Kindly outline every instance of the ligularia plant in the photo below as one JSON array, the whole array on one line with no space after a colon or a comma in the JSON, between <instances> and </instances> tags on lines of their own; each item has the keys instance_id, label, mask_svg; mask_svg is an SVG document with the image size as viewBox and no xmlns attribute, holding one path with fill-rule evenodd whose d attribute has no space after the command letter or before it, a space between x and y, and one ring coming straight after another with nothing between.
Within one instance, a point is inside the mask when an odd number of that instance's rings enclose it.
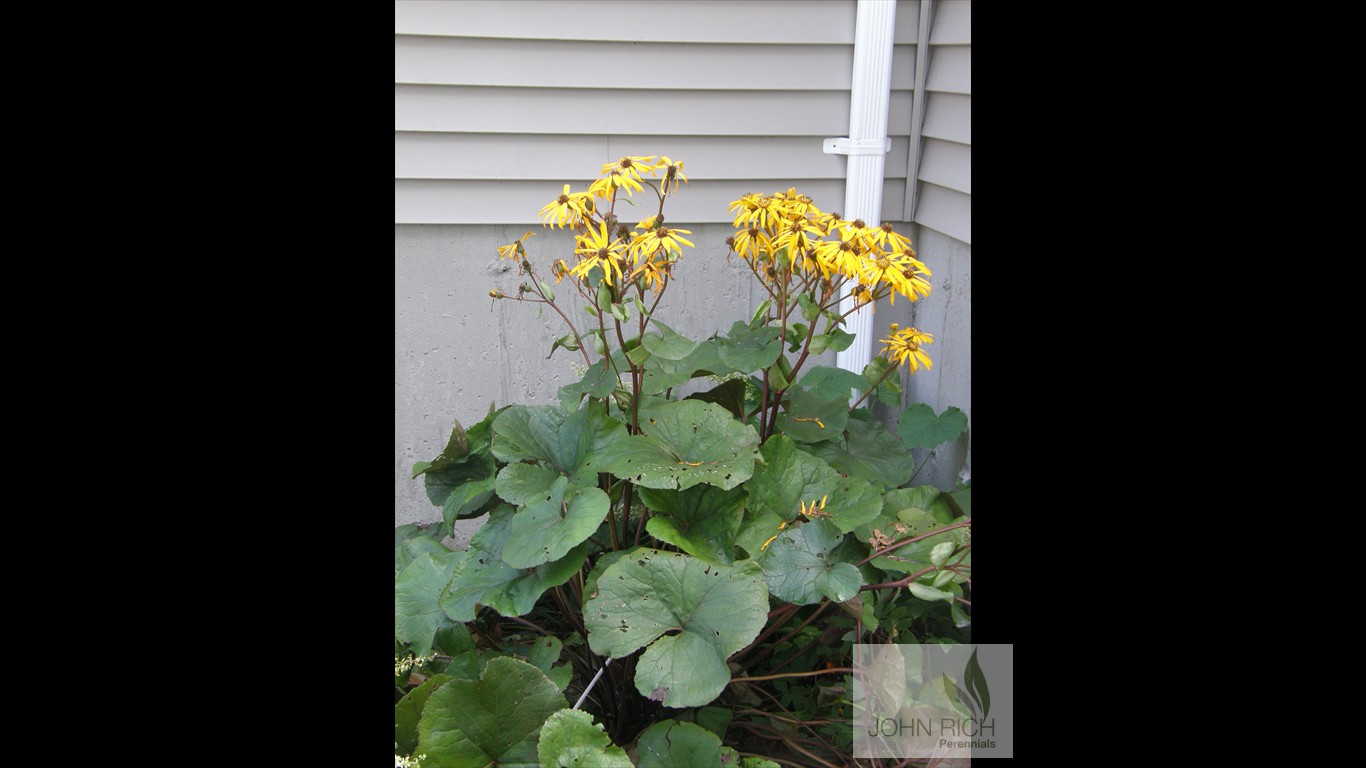
<instances>
[{"instance_id":1,"label":"ligularia plant","mask_svg":"<svg viewBox=\"0 0 1366 768\"><path fill-rule=\"evenodd\" d=\"M902 409L901 377L931 366L932 333L891 324L880 354L861 374L812 364L811 355L850 346L841 300L858 306L930 295L932 272L891 224L876 226L824 212L798 190L744 196L730 204L736 230L724 255L696 256L690 231L666 223L665 205L687 182L682 163L663 156L629 156L605 165L585 192L568 185L539 211L542 224L574 231L573 254L534 258L525 236L496 250L524 278L514 292L494 287L491 298L549 306L569 330L550 345L579 353L586 369L581 379L560 389L558 405L494 407L468 431L457 423L442 454L414 466L443 522L395 529L396 759L420 756L423 766L483 766L522 763L545 766L850 765L852 643L965 642L970 621L970 490L912 486L920 468L911 452L958 439L967 421L956 407L939 414L919 403ZM751 317L698 342L655 318L671 282L685 278L689 259L741 258L767 295ZM617 202L639 193L658 201L653 213L635 224L619 219ZM440 544L457 519L484 519L463 553ZM898 419L892 431L870 412L876 402Z\"/></svg>"}]
</instances>

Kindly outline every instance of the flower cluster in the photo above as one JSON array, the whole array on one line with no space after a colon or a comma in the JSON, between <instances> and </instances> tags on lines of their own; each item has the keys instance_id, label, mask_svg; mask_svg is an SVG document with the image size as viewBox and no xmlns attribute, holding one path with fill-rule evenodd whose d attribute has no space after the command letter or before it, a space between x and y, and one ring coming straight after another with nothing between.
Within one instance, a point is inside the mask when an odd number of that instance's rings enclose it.
<instances>
[{"instance_id":1,"label":"flower cluster","mask_svg":"<svg viewBox=\"0 0 1366 768\"><path fill-rule=\"evenodd\" d=\"M819 272L824 281L835 283L850 280L857 282L852 291L859 303L867 303L888 294L894 304L897 293L913 300L929 295L931 271L917 258L909 240L886 223L871 228L862 220L846 220L818 209L811 198L791 188L771 195L748 194L731 203L729 210L736 215L732 224L739 230L727 242L733 252L752 262L761 280L776 282L783 270L812 274Z\"/></svg>"},{"instance_id":2,"label":"flower cluster","mask_svg":"<svg viewBox=\"0 0 1366 768\"><path fill-rule=\"evenodd\" d=\"M558 284L567 274L586 281L595 268L601 269L602 280L615 285L639 280L644 289L658 291L669 277L671 265L682 255L682 245L693 246L684 236L692 231L664 226L662 212L641 221L633 231L619 222L614 212L617 192L623 188L628 196L650 184L659 197L661 212L665 197L677 191L679 182L688 183L682 163L665 156L628 156L602 166L600 177L589 186L588 192L571 192L567 183L560 195L541 209L540 218L544 226L570 228L576 231L576 262L572 266L563 259L554 261L551 270ZM524 241L533 234L528 232L522 239L498 248L500 259L510 258L525 266ZM651 182L662 172L658 188ZM504 297L492 292L494 298Z\"/></svg>"},{"instance_id":3,"label":"flower cluster","mask_svg":"<svg viewBox=\"0 0 1366 768\"><path fill-rule=\"evenodd\" d=\"M915 372L922 364L928 371L932 366L932 361L921 348L921 345L933 343L933 335L911 327L900 329L898 324L892 323L889 328L891 337L879 340L886 345L879 355L885 355L894 363L898 365L905 363L909 364L911 372Z\"/></svg>"}]
</instances>

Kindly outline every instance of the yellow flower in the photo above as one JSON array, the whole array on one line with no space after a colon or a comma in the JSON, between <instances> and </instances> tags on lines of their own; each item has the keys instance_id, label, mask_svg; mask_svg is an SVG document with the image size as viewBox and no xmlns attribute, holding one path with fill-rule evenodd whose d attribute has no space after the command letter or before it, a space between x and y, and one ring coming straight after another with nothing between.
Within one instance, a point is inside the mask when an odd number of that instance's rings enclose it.
<instances>
[{"instance_id":1,"label":"yellow flower","mask_svg":"<svg viewBox=\"0 0 1366 768\"><path fill-rule=\"evenodd\" d=\"M591 215L595 209L592 195L588 193L570 193L570 184L565 184L561 195L554 201L543 207L539 213L544 226L567 226L576 227Z\"/></svg>"},{"instance_id":2,"label":"yellow flower","mask_svg":"<svg viewBox=\"0 0 1366 768\"><path fill-rule=\"evenodd\" d=\"M807 251L824 233L803 216L789 221L780 227L777 235L772 242L774 249L787 248L794 264L798 263L797 255L805 255ZM800 263L809 270L813 264L810 260L805 258Z\"/></svg>"},{"instance_id":3,"label":"yellow flower","mask_svg":"<svg viewBox=\"0 0 1366 768\"><path fill-rule=\"evenodd\" d=\"M818 216L822 214L809 196L797 192L793 186L785 193L777 193L773 197L780 202L783 209L788 213L790 218L813 216Z\"/></svg>"},{"instance_id":4,"label":"yellow flower","mask_svg":"<svg viewBox=\"0 0 1366 768\"><path fill-rule=\"evenodd\" d=\"M671 262L647 259L629 275L628 280L634 280L638 277L643 276L645 281L646 290L657 291L662 287L669 274Z\"/></svg>"},{"instance_id":5,"label":"yellow flower","mask_svg":"<svg viewBox=\"0 0 1366 768\"><path fill-rule=\"evenodd\" d=\"M656 162L656 156L626 156L617 161L603 165L601 173L606 174L613 171L626 175L638 181L642 179L641 171L649 173L658 169L663 164Z\"/></svg>"},{"instance_id":6,"label":"yellow flower","mask_svg":"<svg viewBox=\"0 0 1366 768\"><path fill-rule=\"evenodd\" d=\"M662 185L665 194L672 194L676 192L679 180L688 183L687 177L682 173L683 165L683 161L674 161L666 156L661 156L658 161L666 171L665 179Z\"/></svg>"},{"instance_id":7,"label":"yellow flower","mask_svg":"<svg viewBox=\"0 0 1366 768\"><path fill-rule=\"evenodd\" d=\"M736 228L741 228L743 222L747 221L750 214L757 209L757 202L759 195L754 193L744 195L739 199L730 203L728 210L732 212L738 212L732 226Z\"/></svg>"},{"instance_id":8,"label":"yellow flower","mask_svg":"<svg viewBox=\"0 0 1366 768\"><path fill-rule=\"evenodd\" d=\"M865 249L857 232L852 230L840 231L838 240L819 242L816 247L816 257L823 262L827 263L835 270L849 277L857 277L864 264L863 254Z\"/></svg>"},{"instance_id":9,"label":"yellow flower","mask_svg":"<svg viewBox=\"0 0 1366 768\"><path fill-rule=\"evenodd\" d=\"M619 279L622 274L619 258L625 253L626 245L621 240L609 237L605 223L600 223L597 231L588 226L586 235L576 235L577 246L575 253L581 256L581 260L570 272L577 277L583 278L595 267L601 266L605 277L610 280L614 271Z\"/></svg>"},{"instance_id":10,"label":"yellow flower","mask_svg":"<svg viewBox=\"0 0 1366 768\"><path fill-rule=\"evenodd\" d=\"M681 257L681 249L680 244L694 247L693 243L682 237L678 233L691 234L691 230L660 228L636 235L631 244L631 253L639 262L640 258L653 256L657 251L663 250L666 254L674 251Z\"/></svg>"},{"instance_id":11,"label":"yellow flower","mask_svg":"<svg viewBox=\"0 0 1366 768\"><path fill-rule=\"evenodd\" d=\"M519 261L518 254L525 254L525 250L522 245L524 241L535 235L533 231L528 231L519 239L508 245L498 247L497 250L500 256L500 260L511 258L515 261Z\"/></svg>"},{"instance_id":12,"label":"yellow flower","mask_svg":"<svg viewBox=\"0 0 1366 768\"><path fill-rule=\"evenodd\" d=\"M930 285L921 275L931 274L923 263L906 254L887 254L879 251L871 254L864 261L858 276L860 283L872 289L880 282L892 288L891 300L894 305L895 294L899 293L914 301L921 296L927 296L930 291Z\"/></svg>"},{"instance_id":13,"label":"yellow flower","mask_svg":"<svg viewBox=\"0 0 1366 768\"><path fill-rule=\"evenodd\" d=\"M774 250L773 243L764 231L755 226L738 232L734 237L733 250L742 257L755 260L771 261Z\"/></svg>"},{"instance_id":14,"label":"yellow flower","mask_svg":"<svg viewBox=\"0 0 1366 768\"><path fill-rule=\"evenodd\" d=\"M886 345L878 356L886 356L897 365L905 363L909 365L911 372L918 370L921 363L928 371L932 366L932 361L921 349L921 345L933 343L933 336L912 327L900 331L898 324L892 323L890 327L891 337L879 340Z\"/></svg>"},{"instance_id":15,"label":"yellow flower","mask_svg":"<svg viewBox=\"0 0 1366 768\"><path fill-rule=\"evenodd\" d=\"M754 210L750 212L747 218L748 223L752 226L756 225L771 232L784 220L785 216L781 205L771 196L765 195L757 198L754 202Z\"/></svg>"},{"instance_id":16,"label":"yellow flower","mask_svg":"<svg viewBox=\"0 0 1366 768\"><path fill-rule=\"evenodd\" d=\"M895 232L890 223L884 222L877 229L873 230L874 242L880 246L890 246L893 253L904 253L912 257L916 255L909 239Z\"/></svg>"},{"instance_id":17,"label":"yellow flower","mask_svg":"<svg viewBox=\"0 0 1366 768\"><path fill-rule=\"evenodd\" d=\"M605 200L609 198L617 188L627 188L628 196L632 195L632 190L643 191L641 184L629 175L615 169L590 185L590 193L596 197Z\"/></svg>"}]
</instances>

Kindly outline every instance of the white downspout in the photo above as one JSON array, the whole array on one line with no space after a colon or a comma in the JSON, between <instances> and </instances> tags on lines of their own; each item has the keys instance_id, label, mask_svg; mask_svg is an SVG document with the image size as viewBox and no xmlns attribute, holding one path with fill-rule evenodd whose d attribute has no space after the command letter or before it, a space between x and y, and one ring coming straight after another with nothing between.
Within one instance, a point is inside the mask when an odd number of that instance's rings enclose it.
<instances>
[{"instance_id":1,"label":"white downspout","mask_svg":"<svg viewBox=\"0 0 1366 768\"><path fill-rule=\"evenodd\" d=\"M849 132L848 138L825 139L824 152L848 155L845 202L841 215L847 220L862 219L870 226L878 226L882 220L881 216L885 158L891 146L887 134L896 0L858 0L856 22ZM845 322L845 330L856 335L854 345L837 354L837 366L860 374L871 360L874 337L871 305L849 316ZM841 313L853 308L853 298L846 298L841 304Z\"/></svg>"}]
</instances>

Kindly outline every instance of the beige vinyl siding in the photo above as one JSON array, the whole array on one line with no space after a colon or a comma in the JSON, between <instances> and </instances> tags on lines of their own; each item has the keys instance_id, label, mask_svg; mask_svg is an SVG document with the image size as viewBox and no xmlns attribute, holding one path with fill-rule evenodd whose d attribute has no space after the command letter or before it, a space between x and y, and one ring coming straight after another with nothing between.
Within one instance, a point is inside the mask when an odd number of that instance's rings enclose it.
<instances>
[{"instance_id":1,"label":"beige vinyl siding","mask_svg":"<svg viewBox=\"0 0 1366 768\"><path fill-rule=\"evenodd\" d=\"M742 193L799 187L832 212L842 207L847 157L822 153L822 139L848 135L856 0L805 2L790 0L636 0L606 4L574 0L399 2L395 6L395 223L468 224L534 224L538 211L568 184L581 191L604 164L626 155L664 154L683 161L692 183L668 207L674 222L728 222L727 204ZM905 199L919 1L898 0L889 130L892 141L883 206L886 219L899 221Z\"/></svg>"},{"instance_id":2,"label":"beige vinyl siding","mask_svg":"<svg viewBox=\"0 0 1366 768\"><path fill-rule=\"evenodd\" d=\"M925 116L922 128L923 141L918 174L919 189L914 217L915 221L966 243L971 243L971 69L970 0L939 0L934 6L927 68Z\"/></svg>"}]
</instances>

